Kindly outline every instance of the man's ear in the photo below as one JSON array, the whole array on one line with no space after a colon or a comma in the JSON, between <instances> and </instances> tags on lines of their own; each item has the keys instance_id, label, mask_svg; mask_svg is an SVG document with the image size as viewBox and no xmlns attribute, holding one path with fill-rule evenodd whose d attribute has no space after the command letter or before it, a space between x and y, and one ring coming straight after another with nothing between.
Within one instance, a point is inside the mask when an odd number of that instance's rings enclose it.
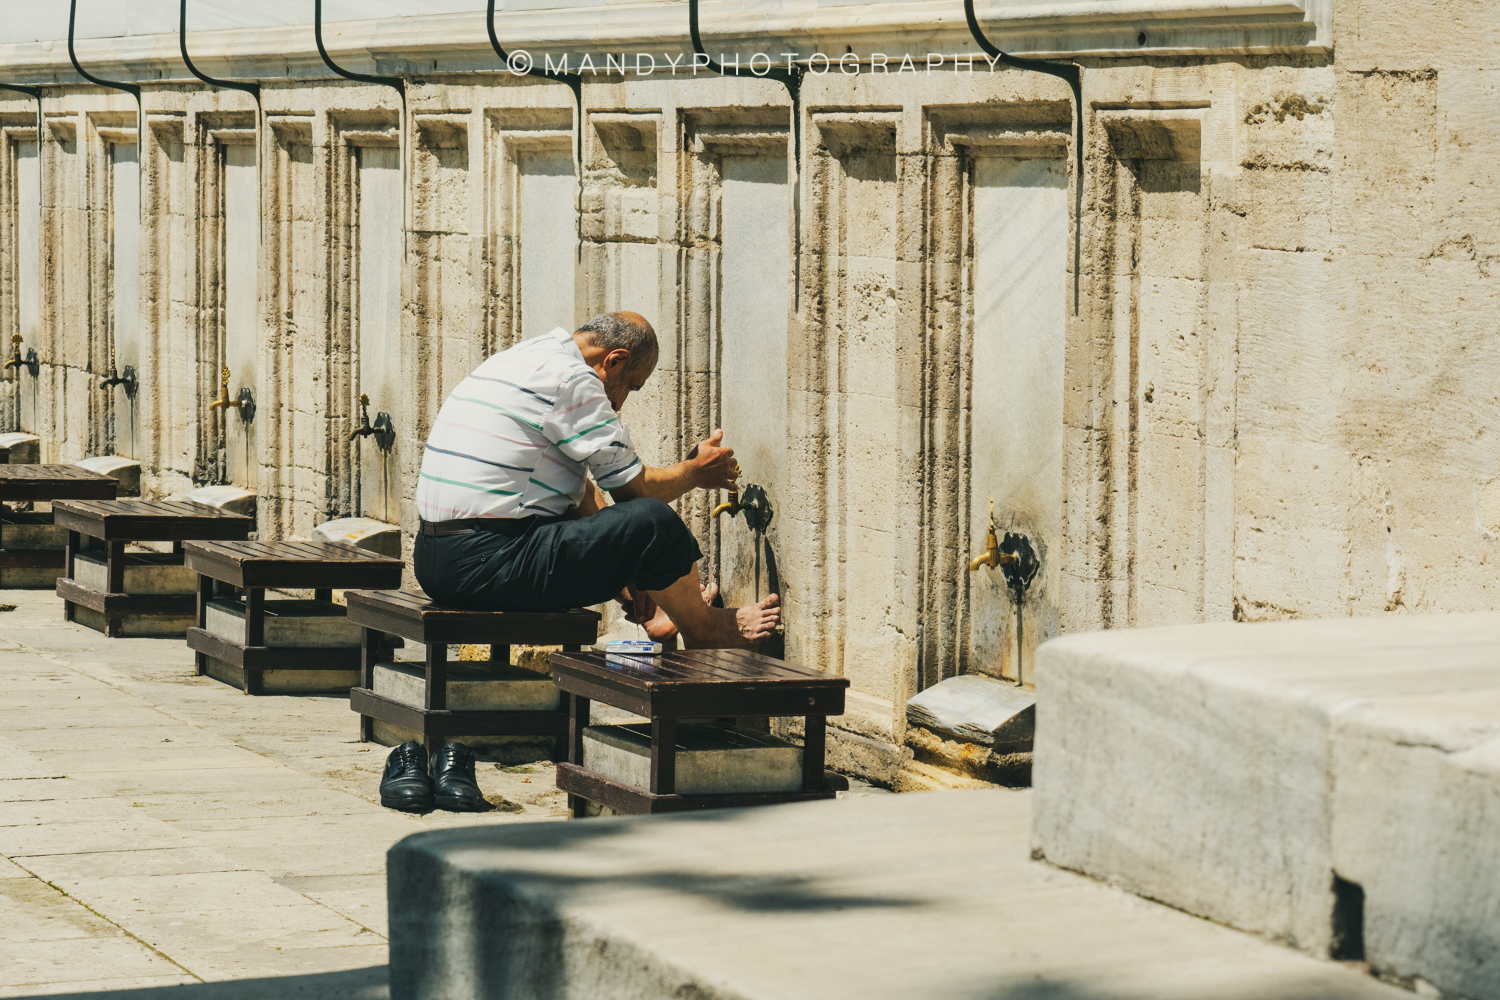
<instances>
[{"instance_id":1,"label":"man's ear","mask_svg":"<svg viewBox=\"0 0 1500 1000\"><path fill-rule=\"evenodd\" d=\"M615 349L608 354L604 360L603 365L607 371L612 371L618 368L628 368L631 362L630 352L625 349Z\"/></svg>"}]
</instances>

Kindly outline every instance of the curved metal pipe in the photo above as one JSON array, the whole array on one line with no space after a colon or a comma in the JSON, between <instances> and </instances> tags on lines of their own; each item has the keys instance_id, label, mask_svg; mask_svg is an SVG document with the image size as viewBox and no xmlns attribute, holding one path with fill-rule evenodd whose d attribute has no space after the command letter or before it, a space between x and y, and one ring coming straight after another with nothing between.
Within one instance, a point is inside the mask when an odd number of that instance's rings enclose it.
<instances>
[{"instance_id":1,"label":"curved metal pipe","mask_svg":"<svg viewBox=\"0 0 1500 1000\"><path fill-rule=\"evenodd\" d=\"M576 183L575 204L576 259L581 262L582 239L581 234L583 171L582 149L583 134L581 74L559 73L537 68L534 60L524 75L563 83L569 87L575 99L575 126L574 130ZM493 49L503 64L509 65L509 57L499 41L495 26L495 0L487 0L487 33Z\"/></svg>"},{"instance_id":2,"label":"curved metal pipe","mask_svg":"<svg viewBox=\"0 0 1500 1000\"><path fill-rule=\"evenodd\" d=\"M351 81L368 83L392 87L402 95L403 105L405 100L405 83L401 77L381 76L356 73L345 69L334 63L328 54L323 40L322 23L322 0L315 0L315 39L318 52L325 65L337 75Z\"/></svg>"},{"instance_id":3,"label":"curved metal pipe","mask_svg":"<svg viewBox=\"0 0 1500 1000\"><path fill-rule=\"evenodd\" d=\"M200 81L217 88L238 90L250 94L259 105L261 87L256 83L231 81L214 78L198 70L189 55L186 42L187 34L187 0L181 0L180 9L180 25L179 36L181 57L190 73Z\"/></svg>"},{"instance_id":4,"label":"curved metal pipe","mask_svg":"<svg viewBox=\"0 0 1500 1000\"><path fill-rule=\"evenodd\" d=\"M787 88L791 102L792 172L793 251L792 256L793 280L793 310L800 309L800 178L802 171L802 129L800 91L805 73L803 66L794 64L788 71L771 66L765 74L750 74L756 78L777 80ZM699 24L699 0L689 0L689 19L690 37L695 54L704 57L708 69L719 75L742 76L738 65L731 74L720 64L712 59L703 48Z\"/></svg>"},{"instance_id":5,"label":"curved metal pipe","mask_svg":"<svg viewBox=\"0 0 1500 1000\"><path fill-rule=\"evenodd\" d=\"M1083 67L1075 63L1061 63L1012 56L1002 51L985 36L975 13L974 0L964 0L966 18L972 36L981 49L989 56L1015 68L1043 73L1063 80L1069 84L1073 96L1076 126L1075 144L1076 158L1074 235L1075 264L1074 316L1079 313L1081 272L1081 236L1085 153L1084 148L1084 107L1082 97L1082 81Z\"/></svg>"},{"instance_id":6,"label":"curved metal pipe","mask_svg":"<svg viewBox=\"0 0 1500 1000\"><path fill-rule=\"evenodd\" d=\"M77 0L71 0L68 41L68 51L71 62L76 72L87 81L97 85L126 92L131 94L138 100L138 107L141 100L141 88L137 85L128 83L111 81L94 76L83 69L76 56L75 47L76 14Z\"/></svg>"}]
</instances>

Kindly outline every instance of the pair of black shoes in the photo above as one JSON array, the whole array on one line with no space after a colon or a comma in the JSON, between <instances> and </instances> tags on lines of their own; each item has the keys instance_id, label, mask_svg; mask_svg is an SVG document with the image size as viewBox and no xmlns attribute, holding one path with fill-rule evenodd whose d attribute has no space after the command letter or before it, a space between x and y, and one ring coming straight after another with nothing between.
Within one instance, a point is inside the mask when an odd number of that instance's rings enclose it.
<instances>
[{"instance_id":1,"label":"pair of black shoes","mask_svg":"<svg viewBox=\"0 0 1500 1000\"><path fill-rule=\"evenodd\" d=\"M447 743L430 758L424 746L419 741L410 741L395 748L387 758L380 786L380 798L382 806L408 812L427 812L435 808L458 812L480 812L490 808L479 789L475 777L475 756L468 747L459 743Z\"/></svg>"}]
</instances>

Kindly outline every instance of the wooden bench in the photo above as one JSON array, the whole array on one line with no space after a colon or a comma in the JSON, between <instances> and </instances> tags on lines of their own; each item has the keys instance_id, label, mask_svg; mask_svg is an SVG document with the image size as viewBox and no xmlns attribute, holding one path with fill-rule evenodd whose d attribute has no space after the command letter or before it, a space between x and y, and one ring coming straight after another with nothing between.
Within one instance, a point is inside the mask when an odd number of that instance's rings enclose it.
<instances>
[{"instance_id":1,"label":"wooden bench","mask_svg":"<svg viewBox=\"0 0 1500 1000\"><path fill-rule=\"evenodd\" d=\"M830 798L848 781L825 772L826 716L843 714L849 680L796 666L746 650L669 651L653 656L564 651L550 655L554 682L568 696L569 738L567 762L557 764L557 787L567 792L574 816L583 816L587 800L621 813L638 814L759 805ZM678 723L685 719L713 719L730 724L741 718L799 716L805 719L800 788L793 790L679 795L676 788ZM591 700L649 718L649 788L636 787L584 768L584 731L589 725Z\"/></svg>"},{"instance_id":2,"label":"wooden bench","mask_svg":"<svg viewBox=\"0 0 1500 1000\"><path fill-rule=\"evenodd\" d=\"M448 648L450 644L490 644L490 666L496 674L510 673L510 645L559 645L572 650L597 641L600 614L584 609L537 613L473 611L433 605L424 595L402 591L346 593L349 619L365 628L362 684L350 691L351 709L361 716L361 740L373 741L376 721L416 734L429 748L455 736L544 736L557 738L554 753L560 760L568 730L567 715L559 709L450 708ZM425 646L419 705L377 692L377 667L392 635ZM545 675L536 674L530 680L548 681Z\"/></svg>"},{"instance_id":3,"label":"wooden bench","mask_svg":"<svg viewBox=\"0 0 1500 1000\"><path fill-rule=\"evenodd\" d=\"M254 527L253 519L192 502L125 500L59 500L52 506L55 524L67 531L64 576L56 581L58 596L64 600L64 621L76 620L111 637L130 631L137 634L183 635L196 607L193 581L141 580L148 593L131 593L132 576L166 576L184 565L182 542L194 539L244 539ZM125 552L127 542L172 541L173 552ZM102 564L90 549L96 545L103 548ZM88 580L80 580L80 560L84 560ZM79 616L78 608L90 612Z\"/></svg>"},{"instance_id":4,"label":"wooden bench","mask_svg":"<svg viewBox=\"0 0 1500 1000\"><path fill-rule=\"evenodd\" d=\"M332 602L332 590L400 586L404 562L339 543L296 541L188 541L184 545L186 567L199 574L195 626L187 629L187 643L195 651L198 674L212 674L211 659L239 671L243 691L251 695L263 693L263 675L267 670L305 672L340 672L358 674L361 649L356 641L327 645L303 644L267 645L266 624L268 610L283 611L287 621L325 617L343 620L344 608ZM208 630L210 607L215 611L243 617L243 642ZM276 601L270 610L264 596L267 588L314 591L313 601ZM243 593L243 603L231 601L227 587Z\"/></svg>"},{"instance_id":5,"label":"wooden bench","mask_svg":"<svg viewBox=\"0 0 1500 1000\"><path fill-rule=\"evenodd\" d=\"M66 565L66 546L60 529L55 530L54 517L51 511L16 511L0 508L0 586L54 588L60 572ZM118 480L69 465L18 465L0 464L0 503L31 503L64 500L98 500L115 499L118 488Z\"/></svg>"}]
</instances>

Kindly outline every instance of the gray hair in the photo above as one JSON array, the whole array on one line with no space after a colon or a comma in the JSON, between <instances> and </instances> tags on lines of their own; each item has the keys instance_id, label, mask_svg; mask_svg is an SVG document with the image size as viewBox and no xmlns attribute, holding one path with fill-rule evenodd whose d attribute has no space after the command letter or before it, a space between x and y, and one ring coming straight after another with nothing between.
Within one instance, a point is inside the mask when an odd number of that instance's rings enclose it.
<instances>
[{"instance_id":1,"label":"gray hair","mask_svg":"<svg viewBox=\"0 0 1500 1000\"><path fill-rule=\"evenodd\" d=\"M587 333L592 344L607 351L622 349L630 352L632 368L653 362L658 356L658 344L655 332L648 323L637 323L624 319L621 312L597 315L578 329L578 333Z\"/></svg>"}]
</instances>

